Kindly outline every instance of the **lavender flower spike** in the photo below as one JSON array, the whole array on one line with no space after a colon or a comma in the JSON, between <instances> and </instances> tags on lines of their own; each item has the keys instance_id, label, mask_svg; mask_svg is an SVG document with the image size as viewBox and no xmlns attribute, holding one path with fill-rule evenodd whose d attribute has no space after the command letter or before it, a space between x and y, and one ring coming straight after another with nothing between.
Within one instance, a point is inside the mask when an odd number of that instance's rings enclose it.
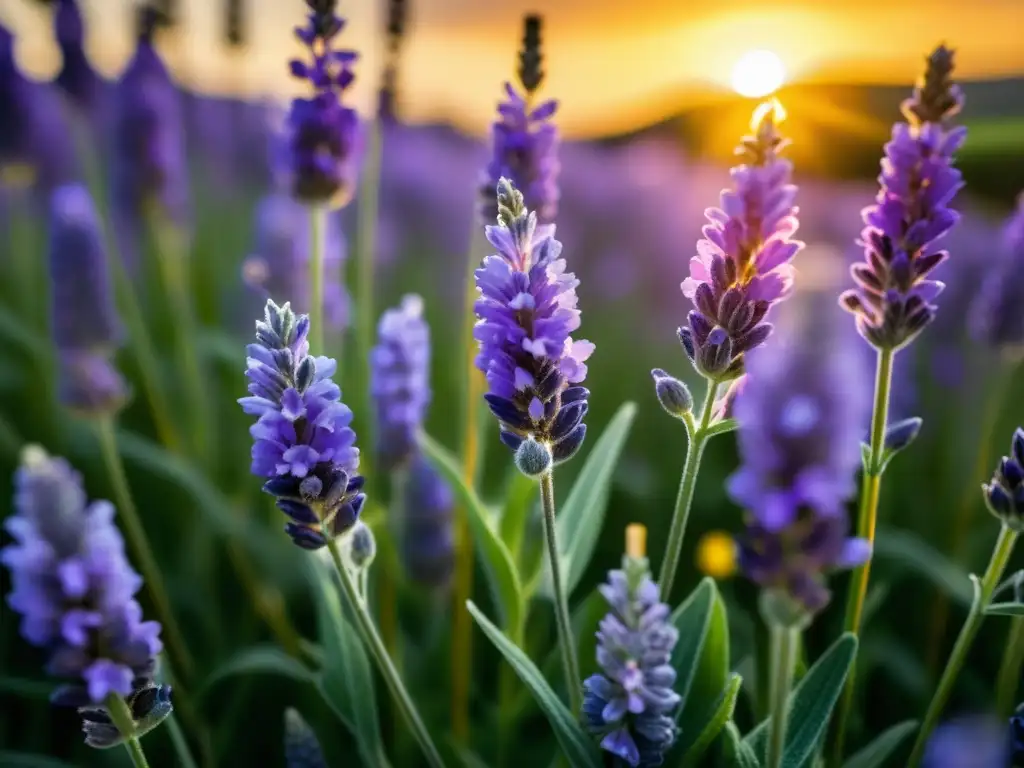
<instances>
[{"instance_id":1,"label":"lavender flower spike","mask_svg":"<svg viewBox=\"0 0 1024 768\"><path fill-rule=\"evenodd\" d=\"M557 129L551 120L559 105L554 99L533 104L535 93L543 81L541 45L541 17L529 14L524 21L524 35L518 76L523 95L510 83L505 84L506 100L498 105L499 118L491 127L491 156L481 178L480 219L482 223L493 221L498 214L499 205L495 192L501 178L508 178L523 194L527 207L535 211L541 224L551 224L556 217L559 195L557 181L560 165L557 154L559 139Z\"/></svg>"},{"instance_id":2,"label":"lavender flower spike","mask_svg":"<svg viewBox=\"0 0 1024 768\"><path fill-rule=\"evenodd\" d=\"M423 456L417 455L413 459L405 481L400 543L403 561L413 581L430 589L441 591L447 587L454 569L455 551L453 527L455 500L449 485Z\"/></svg>"},{"instance_id":3,"label":"lavender flower spike","mask_svg":"<svg viewBox=\"0 0 1024 768\"><path fill-rule=\"evenodd\" d=\"M573 457L583 443L587 426L581 422L588 409L588 390L581 386L587 371L585 363L595 349L592 343L569 336L581 325L575 290L578 281L560 257L561 243L554 239L554 225L538 226L536 215L525 208L523 196L508 179L501 179L498 186L499 225L486 227L487 238L498 252L485 258L475 275L480 297L474 306L478 320L473 332L480 345L475 365L485 373L490 392L484 397L501 425L501 441L515 452L523 445L543 445L556 464Z\"/></svg>"},{"instance_id":4,"label":"lavender flower spike","mask_svg":"<svg viewBox=\"0 0 1024 768\"><path fill-rule=\"evenodd\" d=\"M288 161L293 196L305 203L330 203L339 207L348 203L354 194L359 123L356 111L342 104L341 97L355 79L351 67L358 57L354 51L333 49L334 38L344 29L345 22L335 14L336 0L305 0L310 10L306 26L296 28L295 35L309 50L312 60L308 63L295 59L289 63L293 77L309 82L315 92L312 98L295 98L286 121L289 136Z\"/></svg>"},{"instance_id":5,"label":"lavender flower spike","mask_svg":"<svg viewBox=\"0 0 1024 768\"><path fill-rule=\"evenodd\" d=\"M598 633L597 660L603 671L584 680L583 722L600 740L601 747L635 768L649 768L661 765L665 754L675 740L677 730L673 713L681 698L672 689L677 675L669 660L678 638L678 632L668 619L671 610L660 599L658 586L652 581L645 553L646 530L640 524L627 527L627 550L621 569L609 572L608 583L598 587L612 609L601 622Z\"/></svg>"},{"instance_id":6,"label":"lavender flower spike","mask_svg":"<svg viewBox=\"0 0 1024 768\"><path fill-rule=\"evenodd\" d=\"M1017 209L1004 229L1002 261L991 270L972 308L971 326L974 337L990 346L1018 356L1024 347L1024 314L1019 310L1024 298L1024 192L1018 198Z\"/></svg>"},{"instance_id":7,"label":"lavender flower spike","mask_svg":"<svg viewBox=\"0 0 1024 768\"><path fill-rule=\"evenodd\" d=\"M792 164L778 155L788 142L778 134L777 125L785 115L779 102L767 102L756 109L750 125L755 135L745 137L735 152L745 161L730 171L735 188L721 192L721 208L709 208L705 213L709 223L703 227L704 238L697 243L698 255L690 260L690 275L682 284L682 292L696 307L688 315L687 325L677 331L690 361L703 376L721 383L742 374L744 354L765 342L773 326L763 321L772 305L790 295L794 272L789 262L804 244L791 238L798 228L797 209L793 204L798 189L791 182Z\"/></svg>"},{"instance_id":8,"label":"lavender flower spike","mask_svg":"<svg viewBox=\"0 0 1024 768\"><path fill-rule=\"evenodd\" d=\"M371 352L371 394L377 407L378 437L377 453L383 470L390 471L408 463L416 448L416 432L421 427L430 397L429 376L430 343L428 327L423 319L423 300L417 295L406 295L398 308L388 310L383 313L378 326L378 344Z\"/></svg>"},{"instance_id":9,"label":"lavender flower spike","mask_svg":"<svg viewBox=\"0 0 1024 768\"><path fill-rule=\"evenodd\" d=\"M925 76L901 107L907 122L896 123L885 149L876 204L863 211L865 227L861 235L866 260L850 268L857 287L842 294L840 304L856 316L858 330L867 341L878 349L898 350L910 342L934 319L937 307L932 303L944 287L942 283L928 278L929 273L949 255L933 248L934 243L950 231L960 216L948 206L963 184L960 172L952 166L952 157L966 139L965 127L950 128L947 122L961 110L964 96L952 81L953 51L941 45L929 56Z\"/></svg>"},{"instance_id":10,"label":"lavender flower spike","mask_svg":"<svg viewBox=\"0 0 1024 768\"><path fill-rule=\"evenodd\" d=\"M358 474L359 452L355 445L355 433L349 426L353 414L341 401L341 391L331 378L337 368L333 358L309 356L309 317L295 314L287 303L280 307L268 299L263 320L256 323L256 343L247 346L247 372L250 396L238 400L245 412L259 417L249 431L254 440L251 471L257 476L269 478L262 489L277 498L277 506L291 519L284 528L298 546L311 550L324 547L329 537L337 537L353 528L365 501L363 477Z\"/></svg>"},{"instance_id":11,"label":"lavender flower spike","mask_svg":"<svg viewBox=\"0 0 1024 768\"><path fill-rule=\"evenodd\" d=\"M811 616L823 608L831 597L823 581L825 572L861 565L870 556L870 545L862 539L848 538L849 524L844 504L855 492L854 478L860 461L859 438L865 422L867 403L863 360L848 333L844 336L835 322L822 324L822 311L812 311L803 318L805 326L781 339L773 348L757 350L747 360L747 384L736 398L734 413L739 423L740 469L728 480L728 491L733 500L747 510L747 530L738 538L740 570L765 590L785 598L796 609Z\"/></svg>"},{"instance_id":12,"label":"lavender flower spike","mask_svg":"<svg viewBox=\"0 0 1024 768\"><path fill-rule=\"evenodd\" d=\"M15 479L15 512L4 524L15 543L0 551L0 561L10 570L12 587L6 602L22 616L21 633L28 642L47 651L47 672L68 681L53 696L54 704L79 707L90 746L110 747L122 740L103 706L109 695L126 696L134 718L151 728L170 712L169 689L154 683L158 655L162 648L159 623L143 621L140 607L134 598L143 582L125 557L124 542L114 522L115 509L108 501L87 502L80 475L62 459L49 457L38 445L25 448Z\"/></svg>"}]
</instances>

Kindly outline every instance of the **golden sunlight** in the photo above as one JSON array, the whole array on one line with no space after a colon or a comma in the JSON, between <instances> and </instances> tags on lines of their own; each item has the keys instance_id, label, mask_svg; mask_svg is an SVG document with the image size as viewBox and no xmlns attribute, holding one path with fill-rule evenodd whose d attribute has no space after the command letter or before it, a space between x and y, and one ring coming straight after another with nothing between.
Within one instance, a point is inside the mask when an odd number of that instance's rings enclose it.
<instances>
[{"instance_id":1,"label":"golden sunlight","mask_svg":"<svg viewBox=\"0 0 1024 768\"><path fill-rule=\"evenodd\" d=\"M786 74L782 60L774 53L767 50L754 50L746 53L735 64L732 72L731 85L736 92L744 97L757 98L769 95L779 89L784 83Z\"/></svg>"}]
</instances>

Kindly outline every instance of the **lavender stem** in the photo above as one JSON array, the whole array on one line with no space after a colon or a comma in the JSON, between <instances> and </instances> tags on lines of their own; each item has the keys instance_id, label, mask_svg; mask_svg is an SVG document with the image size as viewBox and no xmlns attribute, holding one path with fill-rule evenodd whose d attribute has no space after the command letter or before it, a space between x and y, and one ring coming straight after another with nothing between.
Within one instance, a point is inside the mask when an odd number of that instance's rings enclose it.
<instances>
[{"instance_id":1,"label":"lavender stem","mask_svg":"<svg viewBox=\"0 0 1024 768\"><path fill-rule=\"evenodd\" d=\"M326 212L323 206L312 203L309 207L310 245L310 303L309 310L310 322L309 341L311 349L323 350L324 304L324 278L325 216Z\"/></svg>"},{"instance_id":2,"label":"lavender stem","mask_svg":"<svg viewBox=\"0 0 1024 768\"><path fill-rule=\"evenodd\" d=\"M782 762L788 719L788 702L796 666L797 657L800 646L800 632L798 628L772 623L770 627L772 644L771 657L772 676L770 680L770 726L767 750L767 768L779 768Z\"/></svg>"},{"instance_id":3,"label":"lavender stem","mask_svg":"<svg viewBox=\"0 0 1024 768\"><path fill-rule=\"evenodd\" d=\"M149 764L139 741L135 734L135 726L130 709L122 697L117 694L110 694L105 701L105 706L114 724L125 739L124 745L131 758L133 765L137 768L149 768Z\"/></svg>"}]
</instances>

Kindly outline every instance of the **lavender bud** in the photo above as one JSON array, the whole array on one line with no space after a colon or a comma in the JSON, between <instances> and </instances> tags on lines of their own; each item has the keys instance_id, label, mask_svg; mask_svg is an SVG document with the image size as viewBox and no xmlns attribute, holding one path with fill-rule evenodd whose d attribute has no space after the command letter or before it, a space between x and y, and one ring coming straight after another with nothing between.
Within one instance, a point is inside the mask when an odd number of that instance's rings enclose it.
<instances>
[{"instance_id":1,"label":"lavender bud","mask_svg":"<svg viewBox=\"0 0 1024 768\"><path fill-rule=\"evenodd\" d=\"M677 418L684 418L692 412L693 404L693 398L687 386L679 380L669 375L661 369L653 369L651 373L655 383L656 394L661 405L668 414Z\"/></svg>"},{"instance_id":2,"label":"lavender bud","mask_svg":"<svg viewBox=\"0 0 1024 768\"><path fill-rule=\"evenodd\" d=\"M520 472L531 478L538 478L550 469L553 459L551 450L545 445L535 440L532 436L528 436L520 445L515 454L515 463Z\"/></svg>"},{"instance_id":3,"label":"lavender bud","mask_svg":"<svg viewBox=\"0 0 1024 768\"><path fill-rule=\"evenodd\" d=\"M989 510L1009 528L1018 532L1024 531L1024 429L1019 428L1014 432L1010 455L1002 457L991 481L982 487Z\"/></svg>"},{"instance_id":4,"label":"lavender bud","mask_svg":"<svg viewBox=\"0 0 1024 768\"><path fill-rule=\"evenodd\" d=\"M887 425L884 441L885 450L890 453L895 453L908 447L917 437L923 423L922 419L918 417L912 417Z\"/></svg>"},{"instance_id":5,"label":"lavender bud","mask_svg":"<svg viewBox=\"0 0 1024 768\"><path fill-rule=\"evenodd\" d=\"M364 522L358 521L350 533L350 548L349 552L352 564L358 571L367 568L372 564L376 554L376 542L372 531Z\"/></svg>"},{"instance_id":6,"label":"lavender bud","mask_svg":"<svg viewBox=\"0 0 1024 768\"><path fill-rule=\"evenodd\" d=\"M299 713L295 709L289 708L285 710L285 731L284 744L286 763L286 768L327 768L327 763L315 734Z\"/></svg>"}]
</instances>

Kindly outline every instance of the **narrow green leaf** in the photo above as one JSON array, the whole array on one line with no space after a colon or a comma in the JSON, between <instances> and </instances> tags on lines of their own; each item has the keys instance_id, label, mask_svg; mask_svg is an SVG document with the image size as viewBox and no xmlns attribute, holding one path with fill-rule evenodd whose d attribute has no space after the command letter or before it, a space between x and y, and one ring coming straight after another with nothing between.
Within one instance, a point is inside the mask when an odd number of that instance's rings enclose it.
<instances>
[{"instance_id":1,"label":"narrow green leaf","mask_svg":"<svg viewBox=\"0 0 1024 768\"><path fill-rule=\"evenodd\" d=\"M426 434L420 433L419 444L425 454L451 486L468 516L468 521L479 551L482 556L492 591L502 615L502 625L514 635L518 635L524 621L523 592L519 574L510 552L499 536L483 503L475 491L463 481L461 470L454 456Z\"/></svg>"},{"instance_id":2,"label":"narrow green leaf","mask_svg":"<svg viewBox=\"0 0 1024 768\"><path fill-rule=\"evenodd\" d=\"M709 709L703 726L694 734L694 738L690 740L690 746L685 749L681 768L687 768L696 764L733 716L738 695L742 687L742 679L739 674L734 674L716 702ZM685 730L680 736L685 736Z\"/></svg>"},{"instance_id":3,"label":"narrow green leaf","mask_svg":"<svg viewBox=\"0 0 1024 768\"><path fill-rule=\"evenodd\" d=\"M44 755L12 751L0 750L0 766L10 766L20 768L76 768L72 764Z\"/></svg>"},{"instance_id":4,"label":"narrow green leaf","mask_svg":"<svg viewBox=\"0 0 1024 768\"><path fill-rule=\"evenodd\" d=\"M985 609L985 613L991 615L1014 616L1020 616L1024 615L1024 603L1016 602L1004 602L991 604Z\"/></svg>"},{"instance_id":5,"label":"narrow green leaf","mask_svg":"<svg viewBox=\"0 0 1024 768\"><path fill-rule=\"evenodd\" d=\"M736 419L728 418L717 422L708 427L703 433L708 438L734 431L738 428L739 423Z\"/></svg>"},{"instance_id":6,"label":"narrow green leaf","mask_svg":"<svg viewBox=\"0 0 1024 768\"><path fill-rule=\"evenodd\" d=\"M504 503L499 520L500 537L509 550L514 562L521 563L520 559L524 533L527 527L531 511L539 496L539 485L536 480L523 475L511 461L503 495Z\"/></svg>"},{"instance_id":7,"label":"narrow green leaf","mask_svg":"<svg viewBox=\"0 0 1024 768\"><path fill-rule=\"evenodd\" d=\"M680 639L673 654L673 665L677 670L677 690L683 697L683 706L676 716L681 730L681 743L687 748L706 722L708 702L714 701L729 682L730 664L730 642L728 620L725 604L713 579L706 578L673 616L673 622L680 630ZM706 616L699 645L694 639L695 632L686 628L687 623L696 629L700 627L698 610L703 610ZM690 614L694 622L688 622L684 614Z\"/></svg>"},{"instance_id":8,"label":"narrow green leaf","mask_svg":"<svg viewBox=\"0 0 1024 768\"><path fill-rule=\"evenodd\" d=\"M451 739L449 743L458 760L464 768L489 768L486 762L478 755L469 748L453 739Z\"/></svg>"},{"instance_id":9,"label":"narrow green leaf","mask_svg":"<svg viewBox=\"0 0 1024 768\"><path fill-rule=\"evenodd\" d=\"M706 577L678 608L673 613L669 621L678 629L679 637L672 654L671 663L677 674L674 689L685 702L689 696L690 687L698 668L701 654L710 625L716 589L713 579ZM677 719L682 715L678 712Z\"/></svg>"},{"instance_id":10,"label":"narrow green leaf","mask_svg":"<svg viewBox=\"0 0 1024 768\"><path fill-rule=\"evenodd\" d=\"M529 689L548 720L563 752L574 768L601 768L602 760L597 746L589 735L584 731L577 718L558 698L537 668L521 649L513 643L469 600L467 607L476 622Z\"/></svg>"},{"instance_id":11,"label":"narrow green leaf","mask_svg":"<svg viewBox=\"0 0 1024 768\"><path fill-rule=\"evenodd\" d=\"M884 561L896 567L908 568L930 581L963 607L970 607L973 595L966 571L923 541L916 535L897 529L881 529L876 537L874 544L874 557L876 561Z\"/></svg>"},{"instance_id":12,"label":"narrow green leaf","mask_svg":"<svg viewBox=\"0 0 1024 768\"><path fill-rule=\"evenodd\" d=\"M562 570L566 592L570 595L586 569L601 531L609 496L612 477L632 425L637 410L635 402L626 402L621 405L590 452L565 502L558 512L557 526ZM547 563L540 593L549 599L551 595L550 578Z\"/></svg>"},{"instance_id":13,"label":"narrow green leaf","mask_svg":"<svg viewBox=\"0 0 1024 768\"><path fill-rule=\"evenodd\" d=\"M844 768L881 768L889 757L896 751L905 739L917 730L918 722L911 720L892 726L881 734L869 744L855 754L844 764Z\"/></svg>"},{"instance_id":14,"label":"narrow green leaf","mask_svg":"<svg viewBox=\"0 0 1024 768\"><path fill-rule=\"evenodd\" d=\"M755 751L742 739L739 731L734 722L730 721L725 724L723 732L725 737L723 753L724 759L723 768L761 768L761 763Z\"/></svg>"},{"instance_id":15,"label":"narrow green leaf","mask_svg":"<svg viewBox=\"0 0 1024 768\"><path fill-rule=\"evenodd\" d=\"M380 729L372 672L367 654L355 629L344 615L333 572L316 560L309 560L308 568L317 603L319 639L324 652L324 664L316 685L323 698L352 732L357 743L365 765L385 765L386 759Z\"/></svg>"},{"instance_id":16,"label":"narrow green leaf","mask_svg":"<svg viewBox=\"0 0 1024 768\"><path fill-rule=\"evenodd\" d=\"M782 763L785 768L800 768L806 765L813 755L816 746L825 729L857 651L857 638L851 633L844 633L815 663L796 687L789 698L789 716L786 743ZM758 725L744 740L760 758L766 754L769 718Z\"/></svg>"},{"instance_id":17,"label":"narrow green leaf","mask_svg":"<svg viewBox=\"0 0 1024 768\"><path fill-rule=\"evenodd\" d=\"M300 662L285 653L278 646L268 645L257 645L240 651L216 667L203 683L198 695L203 696L208 693L210 688L223 679L238 675L266 673L278 674L302 682L313 682L315 678L314 674Z\"/></svg>"}]
</instances>

